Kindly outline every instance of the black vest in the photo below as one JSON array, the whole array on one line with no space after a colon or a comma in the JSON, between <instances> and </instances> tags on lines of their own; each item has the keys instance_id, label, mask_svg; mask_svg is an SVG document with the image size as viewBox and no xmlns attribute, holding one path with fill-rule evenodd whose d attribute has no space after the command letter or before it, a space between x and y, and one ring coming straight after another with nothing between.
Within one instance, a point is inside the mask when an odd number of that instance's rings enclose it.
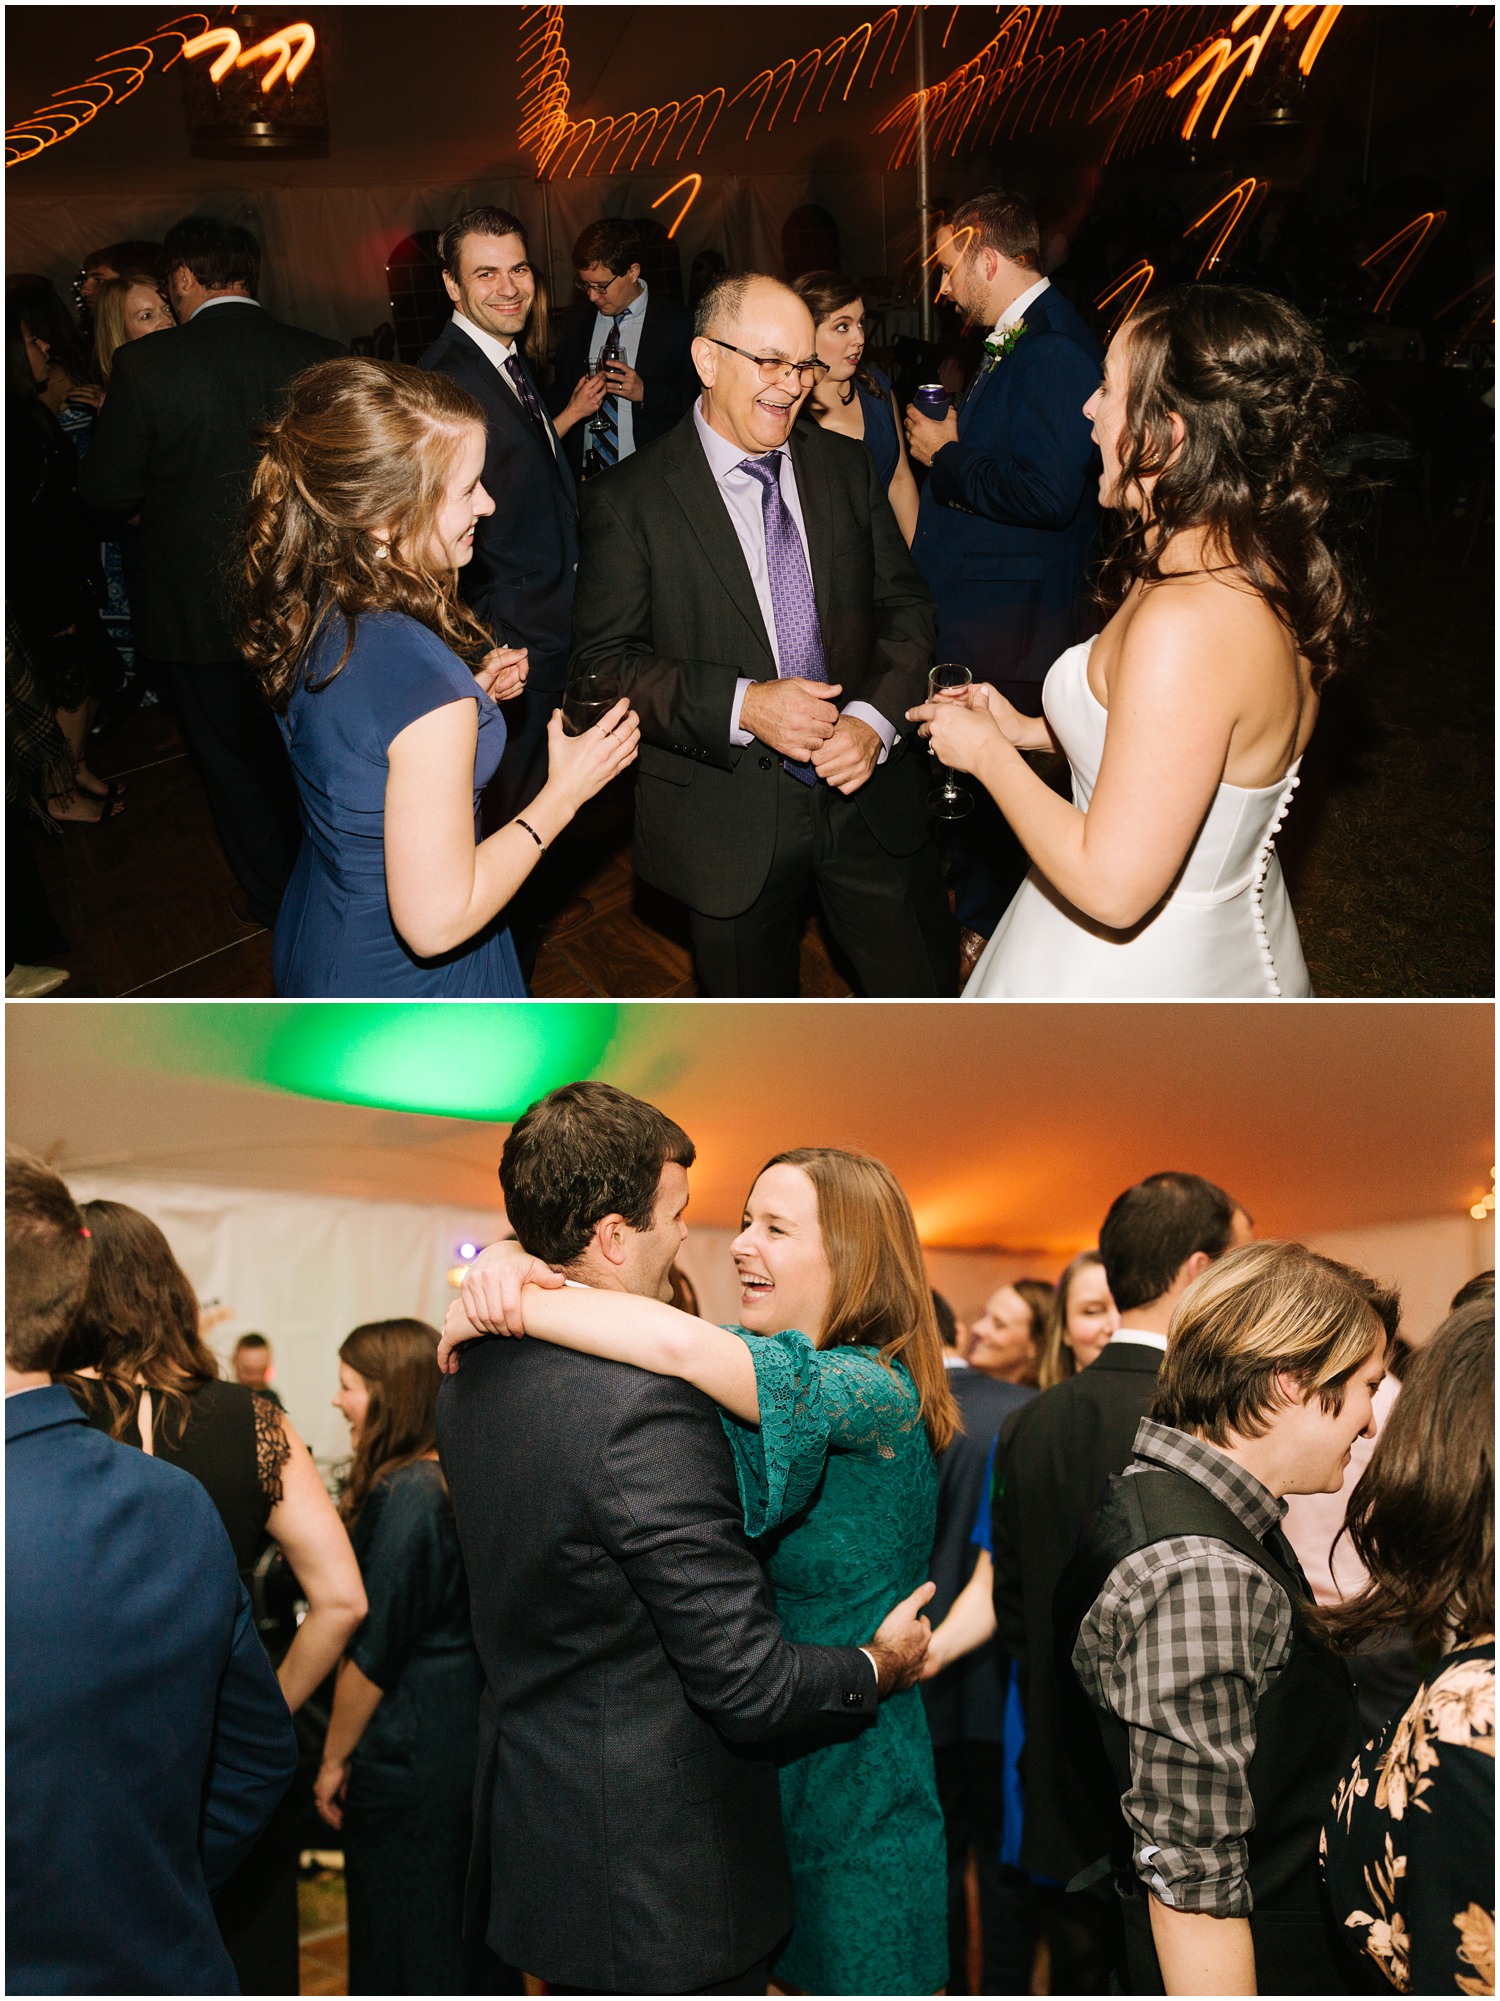
<instances>
[{"instance_id":1,"label":"black vest","mask_svg":"<svg viewBox=\"0 0 1500 2001\"><path fill-rule=\"evenodd\" d=\"M1286 1665L1273 1676L1256 1710L1256 1745L1247 1774L1255 1821L1246 1839L1258 1992L1266 1995L1350 1992L1350 1970L1323 1900L1318 1869L1318 1838L1339 1778L1358 1748L1357 1718L1348 1672L1307 1615L1305 1579L1285 1568L1224 1503L1187 1475L1163 1469L1116 1478L1082 1535L1055 1595L1056 1670L1064 1696L1064 1736L1073 1741L1073 1780L1081 1789L1089 1819L1107 1847L1124 1905L1131 1990L1161 1994L1164 1990L1151 1933L1146 1892L1135 1875L1130 1830L1118 1803L1131 1783L1127 1726L1084 1694L1070 1663L1079 1630L1115 1566L1127 1556L1173 1537L1206 1537L1225 1543L1256 1563L1285 1594L1293 1607L1292 1646Z\"/></svg>"}]
</instances>

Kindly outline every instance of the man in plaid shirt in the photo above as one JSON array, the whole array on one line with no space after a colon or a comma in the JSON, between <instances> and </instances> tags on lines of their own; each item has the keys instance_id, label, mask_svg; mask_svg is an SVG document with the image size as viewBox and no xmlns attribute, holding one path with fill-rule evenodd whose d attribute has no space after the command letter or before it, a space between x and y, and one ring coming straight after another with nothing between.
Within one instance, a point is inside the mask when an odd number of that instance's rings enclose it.
<instances>
[{"instance_id":1,"label":"man in plaid shirt","mask_svg":"<svg viewBox=\"0 0 1500 2001\"><path fill-rule=\"evenodd\" d=\"M1309 1993L1345 1991L1335 1946L1318 1904L1317 1835L1341 1765L1354 1746L1354 1715L1347 1674L1319 1633L1307 1584L1280 1526L1287 1493L1336 1490L1355 1438L1372 1430L1371 1401L1399 1315L1397 1298L1360 1274L1294 1244L1261 1243L1230 1252L1189 1287L1174 1315L1151 1417L1140 1423L1133 1460L1085 1531L1056 1597L1060 1670L1069 1662L1095 1716L1106 1765L1084 1747L1079 1774L1115 1826L1112 1853L1124 1904L1132 1990L1174 1993Z\"/></svg>"}]
</instances>

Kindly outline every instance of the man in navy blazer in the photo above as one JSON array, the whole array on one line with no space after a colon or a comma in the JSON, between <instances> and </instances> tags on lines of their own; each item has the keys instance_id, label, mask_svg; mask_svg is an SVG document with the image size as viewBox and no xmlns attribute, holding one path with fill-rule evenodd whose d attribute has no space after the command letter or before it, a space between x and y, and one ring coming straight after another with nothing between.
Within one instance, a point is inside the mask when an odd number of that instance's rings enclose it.
<instances>
[{"instance_id":1,"label":"man in navy blazer","mask_svg":"<svg viewBox=\"0 0 1500 2001\"><path fill-rule=\"evenodd\" d=\"M1089 590L1098 555L1100 458L1082 406L1099 386L1103 351L1081 316L1039 272L1039 233L1034 209L1020 196L992 190L960 205L939 239L940 295L952 299L971 326L991 328L984 358L958 409L938 423L909 406L905 427L912 457L927 468L912 553L937 601L937 659L967 664L976 680L992 681L1024 714L1041 714L1041 683L1058 655L1097 629ZM982 940L990 936L1025 869L1025 858L984 796L974 817L959 826L958 912L960 926Z\"/></svg>"},{"instance_id":2,"label":"man in navy blazer","mask_svg":"<svg viewBox=\"0 0 1500 2001\"><path fill-rule=\"evenodd\" d=\"M459 588L467 604L499 645L527 649L527 687L505 707L508 743L491 791L500 820L515 818L536 797L547 777L547 719L561 701L566 679L578 545L577 488L521 343L537 294L525 225L508 210L488 205L469 209L443 232L439 247L446 289L456 311L418 366L446 375L474 395L485 412L488 442L481 480L495 510L476 524L472 560L459 575ZM511 927L526 970L535 951L537 918L523 910L512 915ZM529 902L533 914L540 901L540 884Z\"/></svg>"},{"instance_id":3,"label":"man in navy blazer","mask_svg":"<svg viewBox=\"0 0 1500 2001\"><path fill-rule=\"evenodd\" d=\"M642 244L635 224L607 217L584 228L571 253L582 298L564 317L550 406L564 440L564 451L576 476L581 476L589 426L607 393L613 396L614 423L602 455L613 464L675 428L699 395L700 383L691 357L692 314L659 290L653 293L641 275ZM618 330L620 359L607 376L587 374L589 362L601 358L613 329Z\"/></svg>"},{"instance_id":4,"label":"man in navy blazer","mask_svg":"<svg viewBox=\"0 0 1500 2001\"><path fill-rule=\"evenodd\" d=\"M257 1633L225 1529L205 1489L189 1474L95 1431L51 1370L88 1281L88 1232L63 1182L29 1154L6 1148L6 1992L31 1994L236 1993L238 1985L209 1898L247 1852L292 1780L298 1755L291 1718Z\"/></svg>"}]
</instances>

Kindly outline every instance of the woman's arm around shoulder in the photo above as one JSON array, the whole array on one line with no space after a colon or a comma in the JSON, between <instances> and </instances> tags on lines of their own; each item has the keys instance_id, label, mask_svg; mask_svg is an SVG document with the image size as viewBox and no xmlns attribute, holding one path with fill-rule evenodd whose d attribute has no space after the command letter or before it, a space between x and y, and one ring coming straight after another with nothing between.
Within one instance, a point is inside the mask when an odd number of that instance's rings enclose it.
<instances>
[{"instance_id":1,"label":"woman's arm around shoulder","mask_svg":"<svg viewBox=\"0 0 1500 2001\"><path fill-rule=\"evenodd\" d=\"M744 1337L658 1301L620 1292L577 1286L556 1290L527 1285L522 1294L527 1333L584 1352L689 1382L732 1414L752 1423L759 1422L759 1401L755 1369Z\"/></svg>"}]
</instances>

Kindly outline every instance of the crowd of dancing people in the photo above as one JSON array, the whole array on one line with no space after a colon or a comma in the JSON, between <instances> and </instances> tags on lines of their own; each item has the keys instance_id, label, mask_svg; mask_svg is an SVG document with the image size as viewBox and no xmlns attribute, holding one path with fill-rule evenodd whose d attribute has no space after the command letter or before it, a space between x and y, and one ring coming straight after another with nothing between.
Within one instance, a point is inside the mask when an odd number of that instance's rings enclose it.
<instances>
[{"instance_id":1,"label":"crowd of dancing people","mask_svg":"<svg viewBox=\"0 0 1500 2001\"><path fill-rule=\"evenodd\" d=\"M1055 1284L1016 1275L964 1327L930 1284L908 1198L879 1160L817 1145L784 1151L753 1176L735 1241L736 1325L704 1320L679 1269L695 1144L677 1122L605 1083L577 1083L544 1096L509 1129L499 1166L509 1230L468 1268L442 1329L403 1317L356 1327L326 1359L351 1455L329 1487L269 1382L266 1337L244 1336L227 1380L204 1338L197 1298L160 1227L121 1202L76 1202L56 1173L15 1147L6 1152L8 1989L18 1992L296 1992L298 1849L342 1850L353 1993L616 1992L1479 1993L1493 1991L1493 1273L1467 1283L1440 1326L1412 1325L1387 1285L1296 1242L1262 1241L1235 1197L1191 1172L1154 1172L1120 1194ZM268 1549L280 1551L304 1608L280 1627L250 1611Z\"/></svg>"},{"instance_id":2,"label":"crowd of dancing people","mask_svg":"<svg viewBox=\"0 0 1500 2001\"><path fill-rule=\"evenodd\" d=\"M449 319L416 366L348 353L259 306L260 247L246 229L202 217L99 255L84 278L93 358L49 285L23 276L7 284L9 649L22 698L16 811L107 824L128 803L89 766L89 735L129 643L176 712L249 919L274 929L273 980L282 996L525 995L543 930L579 921L560 857L587 802L630 773L635 877L685 908L699 992L712 996L794 996L804 909L814 892L856 991L869 996L1298 996L1310 982L1274 849L1327 684L1364 627L1341 536L1330 445L1348 400L1307 317L1272 293L1230 284L1185 284L1145 299L1103 349L1086 319L1044 271L1037 214L1022 196L995 190L959 204L937 232L942 296L977 343L971 371L902 406L875 362L861 286L841 273L721 272L688 310L643 278L643 240L629 222L590 224L572 249L578 292L548 362L544 296L524 219L494 205L466 209L440 236ZM20 842L16 953L46 950L45 900ZM1066 797L1049 780L1046 754L1071 765Z\"/></svg>"}]
</instances>

